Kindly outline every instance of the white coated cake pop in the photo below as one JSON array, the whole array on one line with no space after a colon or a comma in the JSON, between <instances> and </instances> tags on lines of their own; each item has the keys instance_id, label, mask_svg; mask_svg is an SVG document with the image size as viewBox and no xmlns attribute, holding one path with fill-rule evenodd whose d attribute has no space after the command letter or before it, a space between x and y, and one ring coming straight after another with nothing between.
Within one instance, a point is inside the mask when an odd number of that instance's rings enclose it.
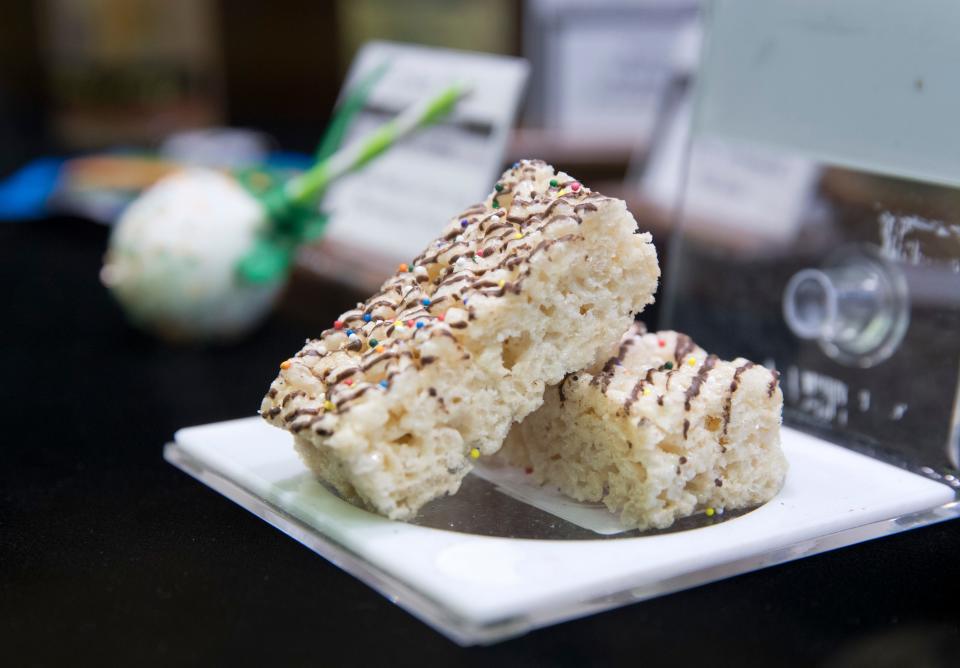
<instances>
[{"instance_id":1,"label":"white coated cake pop","mask_svg":"<svg viewBox=\"0 0 960 668\"><path fill-rule=\"evenodd\" d=\"M112 233L101 276L103 283L111 290L135 324L167 338L186 340L224 339L240 335L259 322L273 304L285 277L263 284L252 284L241 278L237 269L239 261L249 253L269 223L263 206L233 178L213 170L195 168L179 172L162 179L136 199L123 214Z\"/></svg>"}]
</instances>

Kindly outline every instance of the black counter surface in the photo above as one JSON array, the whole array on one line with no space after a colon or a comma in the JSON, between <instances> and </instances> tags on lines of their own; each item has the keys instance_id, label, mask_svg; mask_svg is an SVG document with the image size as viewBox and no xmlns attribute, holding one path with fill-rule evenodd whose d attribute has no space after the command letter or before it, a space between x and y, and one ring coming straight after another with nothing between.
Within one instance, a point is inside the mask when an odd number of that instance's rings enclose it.
<instances>
[{"instance_id":1,"label":"black counter surface","mask_svg":"<svg viewBox=\"0 0 960 668\"><path fill-rule=\"evenodd\" d=\"M5 415L0 454L0 658L5 665L403 665L936 666L960 666L960 522L949 522L821 555L535 632L489 647L462 649L261 520L164 462L160 450L179 427L252 415L278 364L318 328L286 309L241 344L216 348L168 347L129 328L97 278L107 229L75 219L54 220L0 224L0 396ZM352 300L348 295L323 290L310 308L317 321L329 321Z\"/></svg>"}]
</instances>

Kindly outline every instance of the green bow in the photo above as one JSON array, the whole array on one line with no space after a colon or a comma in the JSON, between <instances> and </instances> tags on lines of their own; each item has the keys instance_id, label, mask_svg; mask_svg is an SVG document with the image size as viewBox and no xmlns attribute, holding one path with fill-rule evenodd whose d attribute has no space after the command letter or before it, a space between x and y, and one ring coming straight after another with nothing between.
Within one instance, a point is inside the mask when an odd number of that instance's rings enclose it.
<instances>
[{"instance_id":1,"label":"green bow","mask_svg":"<svg viewBox=\"0 0 960 668\"><path fill-rule=\"evenodd\" d=\"M330 216L320 210L319 204L322 198L324 190L306 198L291 198L287 192L287 184L291 180L288 172L261 166L238 171L234 176L263 206L267 214L268 225L249 253L239 261L238 270L242 279L251 284L266 284L283 277L290 269L298 245L320 238ZM331 121L319 145L315 156L317 165L321 165L340 148L351 123L363 108L374 86L388 70L388 63L383 63L372 70L347 94L335 110Z\"/></svg>"}]
</instances>

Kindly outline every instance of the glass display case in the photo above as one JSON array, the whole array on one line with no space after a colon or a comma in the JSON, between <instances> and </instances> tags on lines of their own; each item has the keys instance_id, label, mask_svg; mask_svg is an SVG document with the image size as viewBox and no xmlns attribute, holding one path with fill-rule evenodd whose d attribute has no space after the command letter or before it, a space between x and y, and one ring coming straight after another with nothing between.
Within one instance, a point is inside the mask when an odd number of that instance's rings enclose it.
<instances>
[{"instance_id":1,"label":"glass display case","mask_svg":"<svg viewBox=\"0 0 960 668\"><path fill-rule=\"evenodd\" d=\"M670 258L673 269L665 281L668 326L689 332L705 347L723 356L743 355L781 371L787 423L912 468L956 487L958 459L957 393L960 356L960 170L955 121L960 99L949 82L958 59L950 45L960 14L951 3L927 2L944 20L929 21L930 14L855 2L841 9L776 2L714 3L710 9L711 34L703 62L680 219Z\"/></svg>"}]
</instances>

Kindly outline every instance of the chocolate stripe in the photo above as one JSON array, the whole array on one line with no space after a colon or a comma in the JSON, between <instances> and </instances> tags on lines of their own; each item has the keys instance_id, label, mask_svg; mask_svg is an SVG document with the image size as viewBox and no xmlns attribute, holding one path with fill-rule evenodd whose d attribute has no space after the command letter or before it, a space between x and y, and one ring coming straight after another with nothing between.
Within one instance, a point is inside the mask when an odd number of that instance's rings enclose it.
<instances>
[{"instance_id":1,"label":"chocolate stripe","mask_svg":"<svg viewBox=\"0 0 960 668\"><path fill-rule=\"evenodd\" d=\"M723 436L727 434L731 416L733 395L738 389L741 375L746 371L756 365L752 362L748 361L736 368L730 385L728 394L725 400L723 415Z\"/></svg>"}]
</instances>

